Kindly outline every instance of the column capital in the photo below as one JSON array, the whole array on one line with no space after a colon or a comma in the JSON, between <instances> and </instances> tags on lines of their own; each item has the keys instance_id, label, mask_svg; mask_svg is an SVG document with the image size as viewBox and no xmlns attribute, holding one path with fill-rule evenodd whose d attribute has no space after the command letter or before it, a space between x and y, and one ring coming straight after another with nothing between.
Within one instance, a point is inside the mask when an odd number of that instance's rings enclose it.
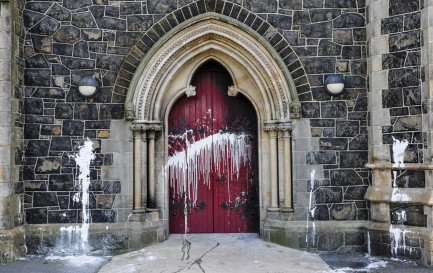
<instances>
[{"instance_id":1,"label":"column capital","mask_svg":"<svg viewBox=\"0 0 433 273\"><path fill-rule=\"evenodd\" d=\"M267 120L269 121L264 121L264 125L263 130L267 132L274 131L291 131L293 128L292 122L289 120L285 120L281 121L277 120Z\"/></svg>"},{"instance_id":2,"label":"column capital","mask_svg":"<svg viewBox=\"0 0 433 273\"><path fill-rule=\"evenodd\" d=\"M162 129L162 127L161 122L157 121L145 121L147 122L139 123L134 123L130 126L130 130L133 131L143 131L141 132L148 131L161 131Z\"/></svg>"}]
</instances>

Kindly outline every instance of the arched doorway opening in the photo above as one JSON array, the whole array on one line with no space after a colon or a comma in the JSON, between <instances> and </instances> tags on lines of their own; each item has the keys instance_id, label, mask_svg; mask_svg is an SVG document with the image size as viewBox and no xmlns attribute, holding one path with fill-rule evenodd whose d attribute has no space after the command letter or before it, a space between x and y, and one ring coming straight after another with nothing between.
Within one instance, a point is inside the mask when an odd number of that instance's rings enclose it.
<instances>
[{"instance_id":1,"label":"arched doorway opening","mask_svg":"<svg viewBox=\"0 0 433 273\"><path fill-rule=\"evenodd\" d=\"M244 95L226 92L234 85L230 75L218 62L211 60L201 65L192 78L191 84L195 89L195 95L184 96L175 102L168 117L168 153L167 170L169 185L169 223L170 233L233 233L258 232L259 228L258 175L258 153L257 116L254 108Z\"/></svg>"}]
</instances>

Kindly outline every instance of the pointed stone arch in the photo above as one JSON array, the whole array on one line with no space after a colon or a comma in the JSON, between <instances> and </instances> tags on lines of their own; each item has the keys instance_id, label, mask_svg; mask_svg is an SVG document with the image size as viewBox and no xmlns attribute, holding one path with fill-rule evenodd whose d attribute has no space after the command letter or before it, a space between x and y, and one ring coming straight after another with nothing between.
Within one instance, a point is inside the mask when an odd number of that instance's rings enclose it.
<instances>
[{"instance_id":1,"label":"pointed stone arch","mask_svg":"<svg viewBox=\"0 0 433 273\"><path fill-rule=\"evenodd\" d=\"M212 1L208 2L202 1L196 1L185 6L167 15L154 24L140 39L131 50L121 68L117 77L114 92L121 95L127 95L125 103L125 118L129 120L135 120L135 106L133 100L133 95L136 91L136 86L138 81L137 77L142 71L145 65L159 50L171 37L198 23L211 19L220 22L224 22L234 26L255 39L273 58L276 62L279 69L283 72L285 81L290 85L290 99L287 101L298 102L298 93L305 93L311 90L306 75L305 71L298 57L284 37L273 27L260 17L240 6L231 2L219 1L221 3L217 5ZM301 82L295 79L303 79Z\"/></svg>"}]
</instances>

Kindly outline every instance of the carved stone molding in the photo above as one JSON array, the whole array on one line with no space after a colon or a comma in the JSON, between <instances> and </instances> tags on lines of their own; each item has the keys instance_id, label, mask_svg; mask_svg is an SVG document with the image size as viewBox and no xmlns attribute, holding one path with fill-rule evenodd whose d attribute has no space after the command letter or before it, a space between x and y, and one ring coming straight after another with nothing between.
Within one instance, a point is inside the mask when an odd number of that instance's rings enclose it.
<instances>
[{"instance_id":1,"label":"carved stone molding","mask_svg":"<svg viewBox=\"0 0 433 273\"><path fill-rule=\"evenodd\" d=\"M196 88L197 87L190 85L188 86L181 91L184 92L188 98L189 97L196 96Z\"/></svg>"},{"instance_id":2,"label":"carved stone molding","mask_svg":"<svg viewBox=\"0 0 433 273\"><path fill-rule=\"evenodd\" d=\"M130 126L130 130L133 131L142 131L140 132L149 131L161 131L162 129L162 127L160 123L156 123L147 123L133 124Z\"/></svg>"},{"instance_id":3,"label":"carved stone molding","mask_svg":"<svg viewBox=\"0 0 433 273\"><path fill-rule=\"evenodd\" d=\"M265 132L278 131L284 131L288 130L289 131L293 129L293 126L291 122L287 121L282 122L280 121L266 121L265 120L263 129Z\"/></svg>"},{"instance_id":4,"label":"carved stone molding","mask_svg":"<svg viewBox=\"0 0 433 273\"><path fill-rule=\"evenodd\" d=\"M237 96L240 91L239 89L234 87L235 86L229 86L228 89L228 96L233 96L233 97Z\"/></svg>"}]
</instances>

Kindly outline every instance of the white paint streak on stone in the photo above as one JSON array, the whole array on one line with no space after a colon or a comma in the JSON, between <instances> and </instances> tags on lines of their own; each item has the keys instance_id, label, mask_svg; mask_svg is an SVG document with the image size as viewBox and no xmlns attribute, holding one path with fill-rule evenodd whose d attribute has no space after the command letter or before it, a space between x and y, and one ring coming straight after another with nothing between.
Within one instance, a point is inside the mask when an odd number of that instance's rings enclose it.
<instances>
[{"instance_id":1,"label":"white paint streak on stone","mask_svg":"<svg viewBox=\"0 0 433 273\"><path fill-rule=\"evenodd\" d=\"M392 225L390 225L389 233L390 231L392 241L391 242L391 254L397 256L398 254L398 249L400 245L400 241L404 242L403 243L403 247L406 248L405 237L407 233L411 233L411 231L405 230L404 231L397 227L395 227Z\"/></svg>"},{"instance_id":2,"label":"white paint streak on stone","mask_svg":"<svg viewBox=\"0 0 433 273\"><path fill-rule=\"evenodd\" d=\"M81 198L82 206L82 220L81 237L82 249L84 250L86 244L88 240L88 235L90 218L89 213L89 197L90 175L90 166L91 162L95 157L93 150L93 142L87 139L77 155L76 154L75 161L79 169L79 181L82 193L82 200Z\"/></svg>"},{"instance_id":3,"label":"white paint streak on stone","mask_svg":"<svg viewBox=\"0 0 433 273\"><path fill-rule=\"evenodd\" d=\"M393 167L401 167L401 168L405 167L404 162L404 154L407 147L409 143L406 139L404 139L401 141L393 137L392 136L393 142L393 156L394 162Z\"/></svg>"},{"instance_id":4,"label":"white paint streak on stone","mask_svg":"<svg viewBox=\"0 0 433 273\"><path fill-rule=\"evenodd\" d=\"M312 208L312 197L314 189L315 170L316 169L313 169L310 174L310 188L309 205L307 215L307 222L306 229L307 227L306 241L308 244L309 219L311 214L313 218L314 216L314 210L310 209Z\"/></svg>"},{"instance_id":5,"label":"white paint streak on stone","mask_svg":"<svg viewBox=\"0 0 433 273\"><path fill-rule=\"evenodd\" d=\"M368 255L371 256L371 244L370 233L368 230L367 236L368 242L367 240Z\"/></svg>"}]
</instances>

